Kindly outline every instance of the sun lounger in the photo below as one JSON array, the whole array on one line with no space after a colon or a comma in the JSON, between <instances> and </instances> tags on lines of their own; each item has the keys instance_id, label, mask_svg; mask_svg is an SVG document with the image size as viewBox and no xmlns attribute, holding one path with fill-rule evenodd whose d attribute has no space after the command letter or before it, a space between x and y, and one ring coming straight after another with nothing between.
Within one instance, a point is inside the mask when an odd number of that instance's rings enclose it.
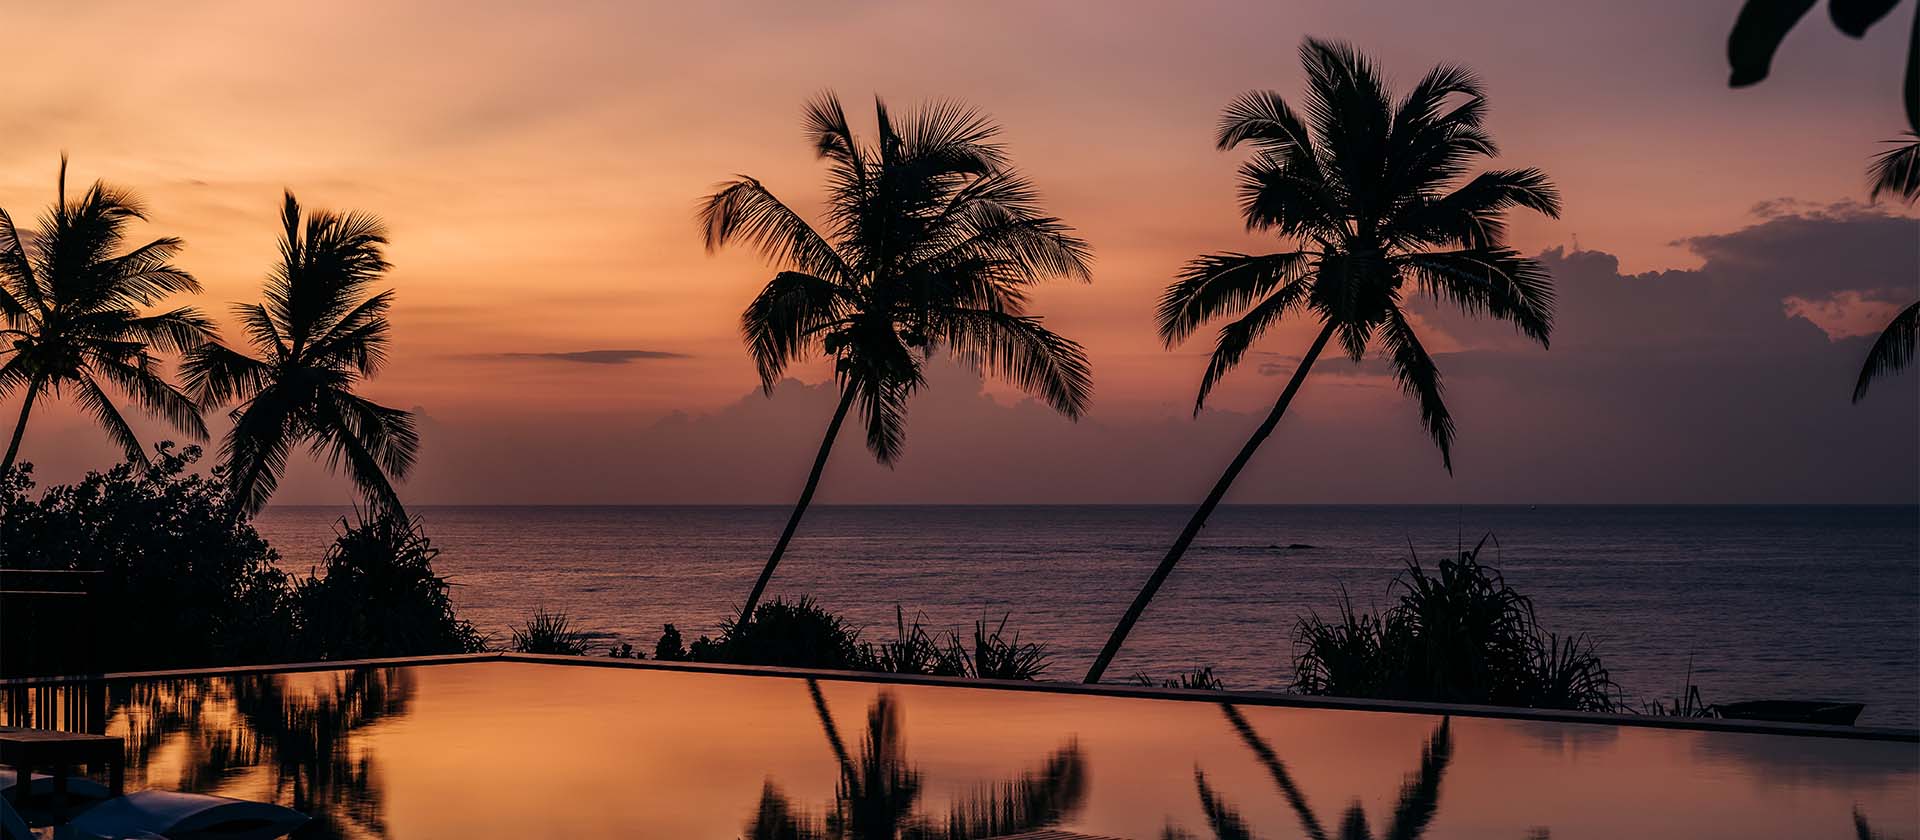
<instances>
[{"instance_id":1,"label":"sun lounger","mask_svg":"<svg viewBox=\"0 0 1920 840\"><path fill-rule=\"evenodd\" d=\"M162 838L166 840L195 840L199 838L221 838L225 840L271 840L282 837L307 822L309 818L299 812L276 805L202 794L149 790L111 799L89 808L55 831L56 838L78 840L122 840L126 838Z\"/></svg>"}]
</instances>

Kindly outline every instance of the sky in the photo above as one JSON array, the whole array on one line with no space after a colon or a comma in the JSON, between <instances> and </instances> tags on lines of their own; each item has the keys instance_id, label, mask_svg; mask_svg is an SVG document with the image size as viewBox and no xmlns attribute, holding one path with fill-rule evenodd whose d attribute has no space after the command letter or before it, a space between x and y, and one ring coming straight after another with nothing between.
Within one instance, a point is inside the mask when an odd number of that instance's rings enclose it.
<instances>
[{"instance_id":1,"label":"sky","mask_svg":"<svg viewBox=\"0 0 1920 840\"><path fill-rule=\"evenodd\" d=\"M1503 167L1542 167L1565 194L1562 218L1514 217L1514 246L1543 258L1561 290L1560 319L1551 351L1433 305L1416 310L1460 429L1450 475L1378 363L1323 362L1229 502L1920 502L1920 376L1893 377L1857 407L1846 399L1871 333L1920 292L1920 227L1907 206L1866 204L1865 162L1904 127L1897 96L1910 3L1857 42L1812 13L1785 41L1768 82L1731 91L1722 49L1739 2L1446 3L627 3L31 4L5 12L12 70L0 79L0 203L23 222L51 200L59 153L72 154L72 180L104 179L140 192L152 211L140 234L186 239L180 262L206 286L194 302L228 323L228 304L255 299L274 254L275 214L283 187L311 206L376 212L392 229L395 360L363 393L422 414L422 460L401 492L410 503L787 503L797 493L832 408L825 364L806 365L764 397L737 334L738 312L774 271L746 249L707 255L692 217L697 201L723 179L749 173L814 219L824 177L800 129L800 106L819 91L835 90L867 129L875 94L899 108L935 98L964 100L996 118L1013 160L1095 251L1094 282L1042 286L1032 304L1050 328L1084 343L1095 368L1095 406L1077 425L943 360L912 405L906 455L892 470L875 465L850 433L834 454L820 502L1184 502L1199 498L1271 403L1312 336L1311 323L1282 324L1195 418L1190 411L1207 341L1164 349L1152 329L1156 295L1185 260L1207 251L1284 249L1284 242L1243 231L1232 192L1239 155L1212 148L1219 109L1250 88L1300 95L1296 48L1307 35L1351 40L1403 86L1437 62L1468 63L1485 79ZM44 485L114 462L116 450L68 404L38 404L22 450ZM352 491L313 464L296 463L279 503L346 503ZM179 437L147 422L148 438Z\"/></svg>"}]
</instances>

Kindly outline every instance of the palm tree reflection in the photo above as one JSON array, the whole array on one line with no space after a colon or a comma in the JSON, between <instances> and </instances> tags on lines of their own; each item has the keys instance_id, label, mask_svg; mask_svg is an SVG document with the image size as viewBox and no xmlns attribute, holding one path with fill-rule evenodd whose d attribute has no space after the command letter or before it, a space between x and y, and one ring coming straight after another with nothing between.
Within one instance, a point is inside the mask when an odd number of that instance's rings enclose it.
<instances>
[{"instance_id":1,"label":"palm tree reflection","mask_svg":"<svg viewBox=\"0 0 1920 840\"><path fill-rule=\"evenodd\" d=\"M867 724L856 754L850 753L816 680L808 680L809 693L840 772L834 805L824 818L817 820L785 798L769 779L744 835L753 840L970 840L1024 832L1055 825L1069 818L1083 803L1087 784L1084 762L1076 740L1071 740L1051 754L1039 767L996 785L979 788L954 803L942 822L915 811L923 787L920 774L906 758L898 703L890 691L882 690L868 709Z\"/></svg>"},{"instance_id":2,"label":"palm tree reflection","mask_svg":"<svg viewBox=\"0 0 1920 840\"><path fill-rule=\"evenodd\" d=\"M1436 814L1441 782L1453 754L1450 720L1444 717L1423 746L1418 769L1404 780L1394 811L1382 840L1415 840L1422 837ZM1295 782L1286 765L1233 704L1222 704L1222 709L1233 728L1265 768L1297 817L1304 835L1311 840L1375 840L1359 798L1354 799L1342 817L1337 833L1330 834ZM1250 840L1255 836L1238 810L1214 791L1202 769L1195 768L1195 781L1200 803L1217 840ZM1192 837L1188 832L1169 826L1163 836L1168 840ZM1536 832L1535 837L1545 837L1544 832Z\"/></svg>"},{"instance_id":3,"label":"palm tree reflection","mask_svg":"<svg viewBox=\"0 0 1920 840\"><path fill-rule=\"evenodd\" d=\"M125 716L129 778L145 780L153 770L154 757L164 749L181 761L179 789L214 793L250 770L266 769L266 790L231 792L249 798L268 799L311 815L315 819L293 836L300 838L383 837L387 834L379 779L370 752L359 748L354 735L380 720L405 715L414 693L412 676L400 669L359 669L338 674L331 684L292 685L286 675L138 682L113 699Z\"/></svg>"}]
</instances>

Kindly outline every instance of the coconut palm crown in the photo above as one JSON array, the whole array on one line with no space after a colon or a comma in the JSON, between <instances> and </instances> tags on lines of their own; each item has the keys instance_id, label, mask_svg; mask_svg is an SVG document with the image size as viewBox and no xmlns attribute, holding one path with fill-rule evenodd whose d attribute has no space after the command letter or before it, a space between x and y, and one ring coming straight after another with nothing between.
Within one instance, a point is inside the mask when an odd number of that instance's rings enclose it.
<instances>
[{"instance_id":1,"label":"coconut palm crown","mask_svg":"<svg viewBox=\"0 0 1920 840\"><path fill-rule=\"evenodd\" d=\"M237 305L234 310L256 355L251 356L220 342L209 342L189 355L185 367L189 389L206 406L240 403L230 414L234 424L222 446L232 497L231 517L259 512L274 492L294 446L303 443L333 471L343 470L376 509L398 511L402 508L391 480L404 477L414 462L419 441L410 412L377 404L354 390L379 371L386 358L392 290L366 295L369 286L389 268L381 249L387 242L384 224L371 214L315 211L304 214L293 193L284 194L279 262L266 279L263 302Z\"/></svg>"},{"instance_id":2,"label":"coconut palm crown","mask_svg":"<svg viewBox=\"0 0 1920 840\"><path fill-rule=\"evenodd\" d=\"M153 350L172 353L187 351L213 336L211 322L190 306L147 315L142 312L172 295L199 292L198 281L171 262L183 245L177 238L163 237L119 254L131 222L146 220L144 205L133 193L96 181L76 200L68 200L66 188L67 159L61 156L56 202L40 218L37 230L20 232L4 209L0 215L0 398L23 389L22 405L0 468L2 474L15 463L33 405L40 395L69 393L134 463L147 464L146 448L103 386L108 384L146 411L197 440L208 435L196 404L165 377Z\"/></svg>"}]
</instances>

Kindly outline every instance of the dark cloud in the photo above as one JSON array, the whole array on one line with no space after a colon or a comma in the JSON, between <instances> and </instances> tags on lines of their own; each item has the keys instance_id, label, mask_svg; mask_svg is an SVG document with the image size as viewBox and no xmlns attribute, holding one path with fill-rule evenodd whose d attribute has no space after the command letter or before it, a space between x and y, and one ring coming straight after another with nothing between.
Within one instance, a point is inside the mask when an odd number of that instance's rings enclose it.
<instances>
[{"instance_id":1,"label":"dark cloud","mask_svg":"<svg viewBox=\"0 0 1920 840\"><path fill-rule=\"evenodd\" d=\"M496 354L495 358L558 361L588 364L611 365L624 364L639 360L676 359L690 358L687 354L665 351L638 349L602 349L597 350L550 352L513 352Z\"/></svg>"}]
</instances>

